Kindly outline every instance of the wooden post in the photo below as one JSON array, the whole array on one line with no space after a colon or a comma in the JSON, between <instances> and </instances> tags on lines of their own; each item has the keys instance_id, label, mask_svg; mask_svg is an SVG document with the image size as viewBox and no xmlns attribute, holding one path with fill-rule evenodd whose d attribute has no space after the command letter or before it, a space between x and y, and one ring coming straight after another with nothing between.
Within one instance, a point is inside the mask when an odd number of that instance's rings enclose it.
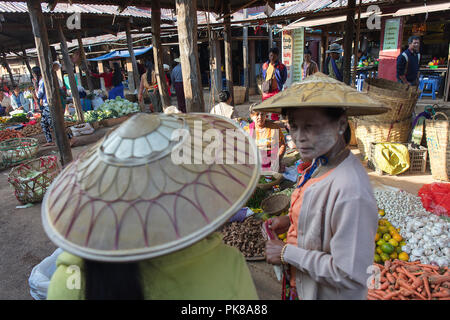
<instances>
[{"instance_id":1,"label":"wooden post","mask_svg":"<svg viewBox=\"0 0 450 320\"><path fill-rule=\"evenodd\" d=\"M343 77L343 82L350 85L351 75L351 58L352 46L354 31L354 24L355 12L356 0L348 0L348 7L349 11L347 15L347 20L345 25L344 46L344 54Z\"/></svg>"},{"instance_id":2,"label":"wooden post","mask_svg":"<svg viewBox=\"0 0 450 320\"><path fill-rule=\"evenodd\" d=\"M130 76L128 79L129 87L132 79L134 82L134 88L138 90L140 82L138 66L137 63L133 48L133 46L131 34L131 23L130 19L127 20L126 25L126 34L128 51L129 51L132 64L132 72L133 76L130 80ZM154 13L152 10L152 20L153 18Z\"/></svg>"},{"instance_id":3,"label":"wooden post","mask_svg":"<svg viewBox=\"0 0 450 320\"><path fill-rule=\"evenodd\" d=\"M69 140L65 131L64 120L64 111L61 104L61 98L59 89L59 85L57 81L55 72L53 70L53 62L51 59L46 23L42 11L40 1L27 0L27 5L33 31L40 66L48 102L57 145L60 153L61 162L63 167L73 160Z\"/></svg>"},{"instance_id":4,"label":"wooden post","mask_svg":"<svg viewBox=\"0 0 450 320\"><path fill-rule=\"evenodd\" d=\"M444 100L445 102L449 102L450 100L450 45L449 43L448 60L448 65L445 82L444 93Z\"/></svg>"},{"instance_id":5,"label":"wooden post","mask_svg":"<svg viewBox=\"0 0 450 320\"><path fill-rule=\"evenodd\" d=\"M244 86L246 90L245 93L245 101L247 102L249 99L249 74L248 69L249 71L248 65L249 61L248 56L248 27L244 27L243 30L243 62L244 82ZM244 20L248 17L247 13L247 9L244 9Z\"/></svg>"},{"instance_id":6,"label":"wooden post","mask_svg":"<svg viewBox=\"0 0 450 320\"><path fill-rule=\"evenodd\" d=\"M329 39L328 30L327 28L322 28L322 35L321 39L322 45L322 54L321 61L322 59L320 66L321 64L321 71L323 72L325 69L325 63L327 55L326 51L328 50L328 43Z\"/></svg>"},{"instance_id":7,"label":"wooden post","mask_svg":"<svg viewBox=\"0 0 450 320\"><path fill-rule=\"evenodd\" d=\"M358 16L357 29L356 36L354 42L354 65L350 67L354 68L353 69L352 78L352 84L354 87L358 86L356 84L356 79L358 62L358 58L357 53L358 55L359 42L361 23L361 4L362 0L360 0L358 10Z\"/></svg>"},{"instance_id":8,"label":"wooden post","mask_svg":"<svg viewBox=\"0 0 450 320\"><path fill-rule=\"evenodd\" d=\"M256 74L255 69L256 59L255 44L255 40L250 40L249 43L249 61L250 59L249 66L249 85L250 87L249 94L256 94L256 86L257 88L256 79Z\"/></svg>"},{"instance_id":9,"label":"wooden post","mask_svg":"<svg viewBox=\"0 0 450 320\"><path fill-rule=\"evenodd\" d=\"M101 90L106 92L107 90L105 85L105 81L103 77L100 77L100 82ZM103 73L104 71L104 69L102 61L98 61L97 63L99 74Z\"/></svg>"},{"instance_id":10,"label":"wooden post","mask_svg":"<svg viewBox=\"0 0 450 320\"><path fill-rule=\"evenodd\" d=\"M68 75L70 86L71 93L76 111L78 120L84 122L84 116L78 89L75 78L73 66L72 62L69 55L66 39L60 22L58 20L58 30L60 39L60 43L61 51L63 57L64 67Z\"/></svg>"},{"instance_id":11,"label":"wooden post","mask_svg":"<svg viewBox=\"0 0 450 320\"><path fill-rule=\"evenodd\" d=\"M23 56L22 56L28 70L30 74L30 81L31 81L33 77L32 74L31 66L30 66L26 52L25 48L23 51L22 49Z\"/></svg>"},{"instance_id":12,"label":"wooden post","mask_svg":"<svg viewBox=\"0 0 450 320\"><path fill-rule=\"evenodd\" d=\"M231 44L232 40L231 33L231 18L229 14L224 20L224 34L225 56L225 62L226 84L227 90L229 91L232 98L231 105L234 106L234 99L233 80L232 57L232 49ZM231 11L229 7L229 1L225 0L224 7L225 5L225 15Z\"/></svg>"},{"instance_id":13,"label":"wooden post","mask_svg":"<svg viewBox=\"0 0 450 320\"><path fill-rule=\"evenodd\" d=\"M77 35L80 57L81 61L80 70L80 77L82 77L82 74L81 69L84 73L85 71L89 92L91 92L92 93L94 89L93 86L92 80L89 73L88 64L86 58L86 56L82 41L81 35L78 31ZM80 83L81 85L81 80Z\"/></svg>"},{"instance_id":14,"label":"wooden post","mask_svg":"<svg viewBox=\"0 0 450 320\"><path fill-rule=\"evenodd\" d=\"M200 69L198 58L197 29L197 0L176 0L176 7L178 24L177 27L179 38L180 55L183 78L183 84L186 102L186 112L204 112L205 108L203 96L203 91L201 82Z\"/></svg>"},{"instance_id":15,"label":"wooden post","mask_svg":"<svg viewBox=\"0 0 450 320\"><path fill-rule=\"evenodd\" d=\"M7 63L6 54L4 53L2 53L3 67L6 68L7 71L9 75L11 82L12 87L14 87L16 83L15 82L11 69L8 62Z\"/></svg>"},{"instance_id":16,"label":"wooden post","mask_svg":"<svg viewBox=\"0 0 450 320\"><path fill-rule=\"evenodd\" d=\"M269 38L268 42L268 46L269 50L273 47L273 36L272 27L269 23L268 34Z\"/></svg>"},{"instance_id":17,"label":"wooden post","mask_svg":"<svg viewBox=\"0 0 450 320\"><path fill-rule=\"evenodd\" d=\"M151 4L152 12L151 20L152 30L152 39L154 62L154 67L158 84L158 87L163 107L167 107L171 105L171 102L168 91L168 87L163 66L163 62L162 57L163 53L161 43L161 33L160 29L161 21L161 11L160 0L152 0ZM194 45L197 49L197 44L195 40ZM196 32L196 27L194 31ZM181 53L181 46L180 51Z\"/></svg>"}]
</instances>

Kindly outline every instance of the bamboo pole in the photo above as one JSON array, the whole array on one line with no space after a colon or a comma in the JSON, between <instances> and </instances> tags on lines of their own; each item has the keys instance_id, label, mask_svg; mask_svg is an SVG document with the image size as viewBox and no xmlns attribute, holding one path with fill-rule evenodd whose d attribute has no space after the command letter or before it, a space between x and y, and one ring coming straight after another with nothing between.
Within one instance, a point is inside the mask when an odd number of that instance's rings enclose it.
<instances>
[{"instance_id":1,"label":"bamboo pole","mask_svg":"<svg viewBox=\"0 0 450 320\"><path fill-rule=\"evenodd\" d=\"M61 48L61 52L63 57L64 67L68 75L70 86L71 93L76 111L78 120L82 122L85 121L78 89L75 78L73 65L69 55L66 39L60 22L58 20L58 29L60 41Z\"/></svg>"},{"instance_id":2,"label":"bamboo pole","mask_svg":"<svg viewBox=\"0 0 450 320\"><path fill-rule=\"evenodd\" d=\"M64 166L73 160L69 140L65 131L64 120L64 112L62 107L58 81L57 80L55 72L53 70L53 61L51 61L51 57L46 24L43 16L40 2L31 0L27 0L27 5L33 31L38 57L43 79L51 117L57 145L60 155L62 165Z\"/></svg>"},{"instance_id":3,"label":"bamboo pole","mask_svg":"<svg viewBox=\"0 0 450 320\"><path fill-rule=\"evenodd\" d=\"M357 71L358 59L357 55L359 46L359 42L361 25L361 5L362 1L361 0L359 1L358 12L357 32L354 42L354 57L353 73L352 81L353 87L356 87L356 79Z\"/></svg>"},{"instance_id":4,"label":"bamboo pole","mask_svg":"<svg viewBox=\"0 0 450 320\"><path fill-rule=\"evenodd\" d=\"M249 99L249 70L248 66L249 62L248 55L249 51L248 44L248 27L244 27L243 30L243 61L244 81L244 86L246 90L245 93L245 101L247 102ZM247 18L247 9L244 9L244 18Z\"/></svg>"},{"instance_id":5,"label":"bamboo pole","mask_svg":"<svg viewBox=\"0 0 450 320\"><path fill-rule=\"evenodd\" d=\"M132 70L134 86L134 87L137 91L139 88L140 81L139 76L139 72L136 58L134 53L131 34L131 18L126 21L126 35L128 51L129 51L132 64ZM152 18L153 20L153 15L157 14L152 10ZM129 86L130 84L130 78L129 81Z\"/></svg>"},{"instance_id":6,"label":"bamboo pole","mask_svg":"<svg viewBox=\"0 0 450 320\"><path fill-rule=\"evenodd\" d=\"M231 101L231 105L234 106L234 99L233 80L232 57L232 49L231 44L232 40L231 33L231 19L228 15L224 20L224 34L225 56L225 62L226 84L227 90L229 91L232 99ZM226 12L230 12L229 4L229 0L225 0L225 7Z\"/></svg>"},{"instance_id":7,"label":"bamboo pole","mask_svg":"<svg viewBox=\"0 0 450 320\"><path fill-rule=\"evenodd\" d=\"M84 48L82 41L81 35L78 31L77 36L77 38L80 56L81 62L80 69L80 77L82 77L82 73L81 71L84 71L86 75L86 78L89 91L92 93L94 89L93 86L92 80L90 76ZM80 79L81 83L82 79Z\"/></svg>"},{"instance_id":8,"label":"bamboo pole","mask_svg":"<svg viewBox=\"0 0 450 320\"><path fill-rule=\"evenodd\" d=\"M355 12L356 0L348 0L348 8L349 10L347 16L347 20L345 25L344 46L344 57L343 78L343 82L350 85L351 77L351 57L354 28L354 22Z\"/></svg>"}]
</instances>

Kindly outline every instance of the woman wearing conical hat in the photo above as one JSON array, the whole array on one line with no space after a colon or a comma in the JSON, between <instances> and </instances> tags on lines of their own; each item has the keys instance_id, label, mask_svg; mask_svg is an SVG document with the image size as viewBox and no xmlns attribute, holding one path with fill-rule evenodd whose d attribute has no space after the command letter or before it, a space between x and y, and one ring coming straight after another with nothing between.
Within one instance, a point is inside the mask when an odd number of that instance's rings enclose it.
<instances>
[{"instance_id":1,"label":"woman wearing conical hat","mask_svg":"<svg viewBox=\"0 0 450 320\"><path fill-rule=\"evenodd\" d=\"M243 255L237 249L224 245L216 230L229 220L247 201L257 184L260 172L256 146L241 128L227 119L207 114L138 114L128 120L66 167L49 188L42 205L42 216L44 228L51 240L65 251L58 257L57 268L48 287L48 299L238 299L258 299L256 291ZM216 134L224 155L230 159L222 162L211 156L210 144L194 139L196 130L205 135ZM231 130L240 141L236 146L225 141L227 130Z\"/></svg>"},{"instance_id":2,"label":"woman wearing conical hat","mask_svg":"<svg viewBox=\"0 0 450 320\"><path fill-rule=\"evenodd\" d=\"M288 117L290 132L303 160L310 163L301 169L303 174L291 199L291 207L288 216L276 218L270 221L270 227L275 234L287 233L287 244L276 239L266 242L267 262L274 264L283 265L286 285L283 289L283 299L366 299L367 293L368 267L372 265L374 257L374 239L377 228L377 207L367 173L361 163L347 148L350 138L347 116L371 115L385 112L389 110L378 102L346 85L321 73L317 73L258 105L255 110L274 112L281 112Z\"/></svg>"}]
</instances>

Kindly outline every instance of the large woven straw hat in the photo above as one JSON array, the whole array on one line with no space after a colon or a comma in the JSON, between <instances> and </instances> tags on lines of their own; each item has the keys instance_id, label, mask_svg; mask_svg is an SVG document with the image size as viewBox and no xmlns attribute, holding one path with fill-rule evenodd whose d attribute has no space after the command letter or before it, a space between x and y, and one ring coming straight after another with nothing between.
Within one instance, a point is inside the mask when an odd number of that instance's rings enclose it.
<instances>
[{"instance_id":1,"label":"large woven straw hat","mask_svg":"<svg viewBox=\"0 0 450 320\"><path fill-rule=\"evenodd\" d=\"M260 169L257 147L251 138L238 126L226 118L207 114L136 114L66 167L51 185L43 200L42 215L44 229L52 241L62 249L86 259L109 262L136 261L168 254L193 244L219 228L243 206L251 195L259 179ZM211 142L202 142L194 132L204 133L221 133L216 138L224 155L222 165L219 160L209 164L201 159L211 148ZM179 164L174 160L176 155L189 155L185 158L192 161ZM230 140L227 135L231 130L237 139ZM173 134L179 132L178 138L173 140ZM235 160L232 164L225 159Z\"/></svg>"},{"instance_id":2,"label":"large woven straw hat","mask_svg":"<svg viewBox=\"0 0 450 320\"><path fill-rule=\"evenodd\" d=\"M346 110L348 116L372 115L387 112L390 108L375 100L366 94L362 93L351 87L322 73L318 72L297 83L257 105L252 109L255 111L261 111L279 113L285 108L308 108L312 107L323 108L342 108Z\"/></svg>"}]
</instances>

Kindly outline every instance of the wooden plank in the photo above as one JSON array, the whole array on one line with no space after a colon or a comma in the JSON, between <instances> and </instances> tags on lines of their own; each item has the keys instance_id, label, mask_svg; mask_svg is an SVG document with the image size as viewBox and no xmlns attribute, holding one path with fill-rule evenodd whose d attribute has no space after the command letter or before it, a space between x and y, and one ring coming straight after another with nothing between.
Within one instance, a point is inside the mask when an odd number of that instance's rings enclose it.
<instances>
[{"instance_id":1,"label":"wooden plank","mask_svg":"<svg viewBox=\"0 0 450 320\"><path fill-rule=\"evenodd\" d=\"M245 97L245 98L246 103L249 99L249 70L248 66L249 62L248 52L248 27L244 27L243 30L243 62L244 82L244 87L246 88ZM248 9L244 9L244 18L248 18L247 10Z\"/></svg>"},{"instance_id":2,"label":"wooden plank","mask_svg":"<svg viewBox=\"0 0 450 320\"><path fill-rule=\"evenodd\" d=\"M88 65L84 48L82 41L81 33L77 32L77 38L80 56L81 62L80 78L82 75L81 69L86 74L86 78L88 86L89 92L93 92L94 89L92 80L90 76L89 71Z\"/></svg>"},{"instance_id":3,"label":"wooden plank","mask_svg":"<svg viewBox=\"0 0 450 320\"><path fill-rule=\"evenodd\" d=\"M132 79L134 82L134 89L139 89L140 80L138 67L136 58L134 53L132 40L131 33L131 22L129 18L126 23L126 33L127 45L130 56L132 67L132 75L133 75ZM130 78L128 78L129 84L130 87Z\"/></svg>"},{"instance_id":4,"label":"wooden plank","mask_svg":"<svg viewBox=\"0 0 450 320\"><path fill-rule=\"evenodd\" d=\"M358 59L357 55L359 46L359 41L361 26L361 6L362 0L360 0L358 8L358 12L357 29L356 36L354 42L354 65L350 67L354 68L353 69L352 76L352 85L357 88L356 81L357 67L358 63Z\"/></svg>"},{"instance_id":5,"label":"wooden plank","mask_svg":"<svg viewBox=\"0 0 450 320\"><path fill-rule=\"evenodd\" d=\"M345 24L344 47L344 55L343 78L343 82L350 85L351 75L351 59L352 45L354 33L354 23L355 14L356 0L348 0L348 8L349 10L347 15L347 19Z\"/></svg>"},{"instance_id":6,"label":"wooden plank","mask_svg":"<svg viewBox=\"0 0 450 320\"><path fill-rule=\"evenodd\" d=\"M234 99L233 82L232 59L232 49L231 44L232 40L231 31L231 25L230 27L231 20L230 15L224 19L225 26L224 24L224 35L225 57L225 62L226 84L227 90L229 91L232 99L231 104L234 107ZM229 4L229 0L224 0L225 10L230 11Z\"/></svg>"},{"instance_id":7,"label":"wooden plank","mask_svg":"<svg viewBox=\"0 0 450 320\"><path fill-rule=\"evenodd\" d=\"M53 128L55 134L56 142L60 155L62 165L64 166L72 161L72 155L69 140L65 131L64 120L64 111L61 104L61 99L58 82L54 71L53 70L49 45L47 30L44 17L43 16L40 2L31 0L27 0L27 6L33 30L38 57L43 79L52 120Z\"/></svg>"},{"instance_id":8,"label":"wooden plank","mask_svg":"<svg viewBox=\"0 0 450 320\"><path fill-rule=\"evenodd\" d=\"M177 14L180 56L182 69L184 93L185 93L186 107L186 112L205 112L205 107L204 103L200 72L200 68L198 60L197 29L197 0L176 0L176 8Z\"/></svg>"},{"instance_id":9,"label":"wooden plank","mask_svg":"<svg viewBox=\"0 0 450 320\"><path fill-rule=\"evenodd\" d=\"M154 62L154 67L158 84L158 87L163 107L167 107L171 105L171 102L168 91L168 87L163 66L163 53L161 43L160 24L161 26L161 11L160 0L152 0L151 4L152 6L152 16L151 20L152 30L152 39Z\"/></svg>"},{"instance_id":10,"label":"wooden plank","mask_svg":"<svg viewBox=\"0 0 450 320\"><path fill-rule=\"evenodd\" d=\"M60 21L57 21L60 40L61 51L63 58L64 68L68 75L70 86L71 93L76 111L77 117L80 121L84 122L84 116L78 89L75 78L73 65L69 55L67 44L63 29L61 25Z\"/></svg>"}]
</instances>

